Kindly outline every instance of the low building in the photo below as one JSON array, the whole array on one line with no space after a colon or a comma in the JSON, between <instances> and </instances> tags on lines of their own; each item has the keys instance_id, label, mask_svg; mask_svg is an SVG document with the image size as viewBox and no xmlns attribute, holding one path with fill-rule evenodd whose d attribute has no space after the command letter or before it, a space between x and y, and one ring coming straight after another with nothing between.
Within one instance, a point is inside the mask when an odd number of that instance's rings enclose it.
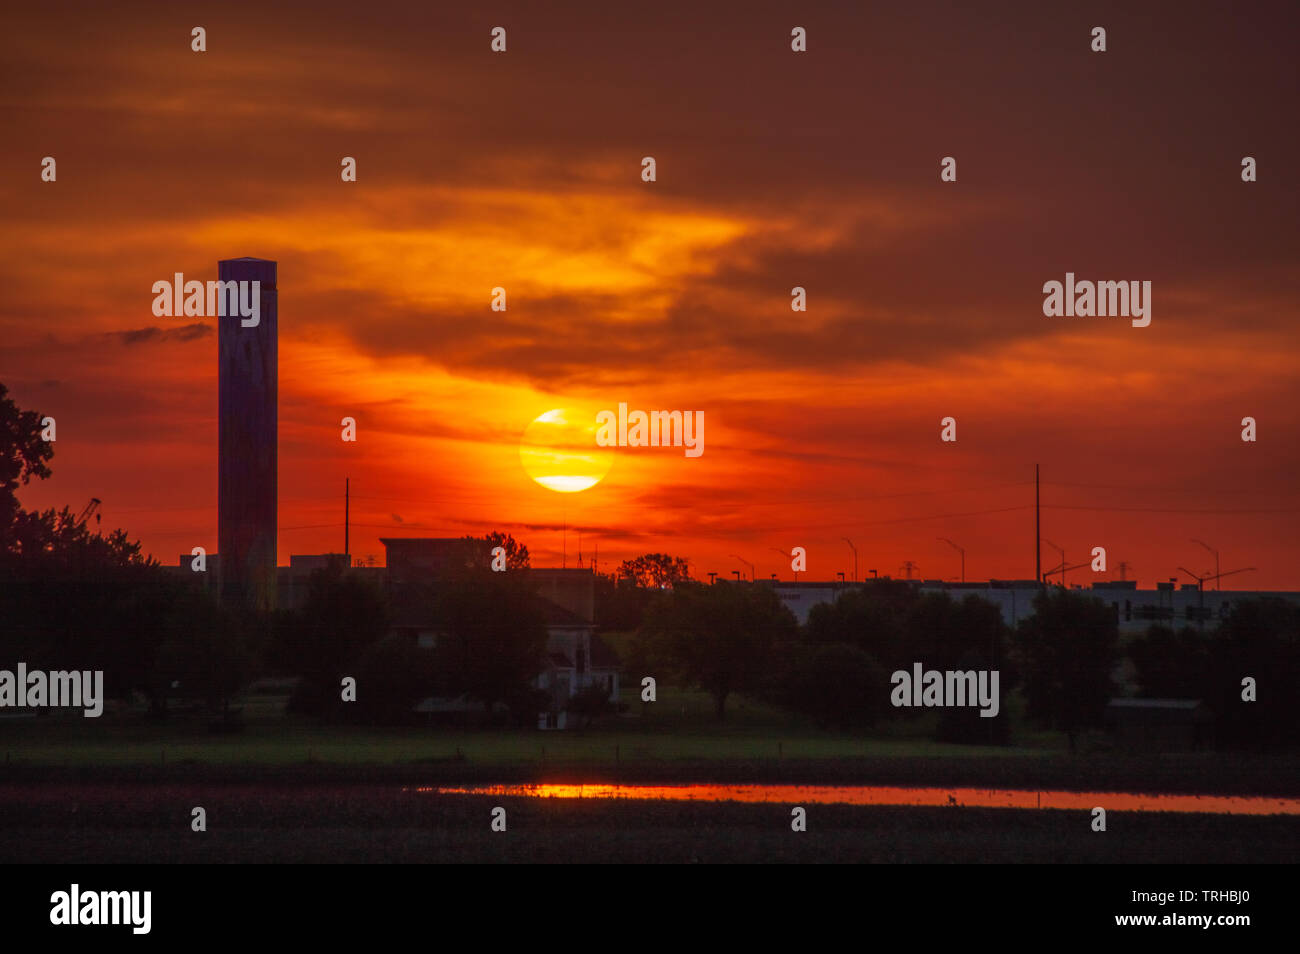
<instances>
[{"instance_id":1,"label":"low building","mask_svg":"<svg viewBox=\"0 0 1300 954\"><path fill-rule=\"evenodd\" d=\"M564 729L567 724L567 706L574 695L592 685L602 685L609 701L616 704L619 698L619 674L617 657L594 631L594 621L539 596L547 629L547 645L541 668L534 685L548 693L548 705L538 715L538 729Z\"/></svg>"},{"instance_id":2,"label":"low building","mask_svg":"<svg viewBox=\"0 0 1300 954\"><path fill-rule=\"evenodd\" d=\"M1265 597L1278 597L1300 604L1300 593L1292 591L1252 591L1203 589L1194 583L1157 582L1154 589L1140 590L1136 581L1096 581L1087 586L1071 585L1070 592L1090 595L1112 607L1120 634L1142 634L1154 623L1162 623L1176 629L1186 626L1213 626L1228 615L1236 601ZM1031 580L994 580L964 583L936 580L906 581L921 592L945 592L958 601L973 594L997 606L1005 623L1013 629L1025 618L1032 616L1034 599L1044 587ZM811 582L774 582L770 584L801 625L806 625L811 609L816 605L833 602L847 588L869 586L871 583ZM1057 588L1058 584L1048 582L1047 587Z\"/></svg>"},{"instance_id":3,"label":"low building","mask_svg":"<svg viewBox=\"0 0 1300 954\"><path fill-rule=\"evenodd\" d=\"M1202 700L1114 698L1107 705L1104 716L1105 726L1119 748L1137 752L1187 752L1209 747L1214 716Z\"/></svg>"},{"instance_id":4,"label":"low building","mask_svg":"<svg viewBox=\"0 0 1300 954\"><path fill-rule=\"evenodd\" d=\"M620 691L618 659L594 632L594 572L590 569L532 568L517 571L533 591L547 631L547 642L532 684L547 694L546 706L538 713L537 724L540 729L564 729L568 724L568 706L574 695L592 685L604 686L611 703L617 703ZM462 539L386 538L382 540L388 551L388 589L393 609L392 632L411 638L417 647L430 649L436 646L441 631L427 585L437 586L450 571L463 567L469 553ZM467 709L470 701L429 697L416 708L431 715Z\"/></svg>"}]
</instances>

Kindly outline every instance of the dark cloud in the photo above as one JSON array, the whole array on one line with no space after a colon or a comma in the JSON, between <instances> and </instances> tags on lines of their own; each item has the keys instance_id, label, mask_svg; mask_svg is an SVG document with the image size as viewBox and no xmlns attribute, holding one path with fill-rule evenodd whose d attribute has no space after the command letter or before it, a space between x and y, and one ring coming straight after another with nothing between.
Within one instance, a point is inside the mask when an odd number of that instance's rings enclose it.
<instances>
[{"instance_id":1,"label":"dark cloud","mask_svg":"<svg viewBox=\"0 0 1300 954\"><path fill-rule=\"evenodd\" d=\"M161 328L153 326L138 329L115 332L110 332L106 336L128 346L150 343L163 343L173 341L187 342L210 336L215 332L213 326L201 323L192 323L186 325L168 328Z\"/></svg>"}]
</instances>

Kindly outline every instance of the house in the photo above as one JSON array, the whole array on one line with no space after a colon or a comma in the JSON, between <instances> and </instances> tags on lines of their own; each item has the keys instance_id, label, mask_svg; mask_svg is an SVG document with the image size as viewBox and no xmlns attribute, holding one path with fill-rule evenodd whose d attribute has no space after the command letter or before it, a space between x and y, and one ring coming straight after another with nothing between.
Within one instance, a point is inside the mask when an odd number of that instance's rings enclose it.
<instances>
[{"instance_id":1,"label":"house","mask_svg":"<svg viewBox=\"0 0 1300 954\"><path fill-rule=\"evenodd\" d=\"M604 686L610 701L617 704L619 696L618 659L594 631L594 622L567 608L539 596L547 631L547 647L534 686L548 693L548 706L538 714L538 729L563 729L567 725L567 703L578 692L594 684Z\"/></svg>"},{"instance_id":2,"label":"house","mask_svg":"<svg viewBox=\"0 0 1300 954\"><path fill-rule=\"evenodd\" d=\"M594 574L591 569L538 568L519 571L532 589L547 632L546 646L532 685L546 693L545 708L537 714L539 729L565 729L568 704L575 694L594 684L606 687L610 701L616 703L620 692L618 658L594 632ZM436 588L450 571L465 563L465 543L452 539L383 539L388 550L389 590L393 614L391 632L409 638L418 648L433 649L440 635L430 584ZM431 696L418 703L416 710L433 718L482 708L467 698L445 699Z\"/></svg>"}]
</instances>

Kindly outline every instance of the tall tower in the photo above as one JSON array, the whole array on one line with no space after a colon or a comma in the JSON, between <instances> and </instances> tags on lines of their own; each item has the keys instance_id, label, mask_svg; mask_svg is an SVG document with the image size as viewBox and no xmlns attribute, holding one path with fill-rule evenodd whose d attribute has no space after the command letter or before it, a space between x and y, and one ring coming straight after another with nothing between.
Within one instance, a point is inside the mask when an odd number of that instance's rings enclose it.
<instances>
[{"instance_id":1,"label":"tall tower","mask_svg":"<svg viewBox=\"0 0 1300 954\"><path fill-rule=\"evenodd\" d=\"M219 261L219 279L223 282L260 282L259 324L246 328L238 314L218 318L219 404L218 548L222 599L233 608L272 609L276 602L277 512L277 424L278 368L276 262L251 257ZM244 298L251 301L251 284Z\"/></svg>"}]
</instances>

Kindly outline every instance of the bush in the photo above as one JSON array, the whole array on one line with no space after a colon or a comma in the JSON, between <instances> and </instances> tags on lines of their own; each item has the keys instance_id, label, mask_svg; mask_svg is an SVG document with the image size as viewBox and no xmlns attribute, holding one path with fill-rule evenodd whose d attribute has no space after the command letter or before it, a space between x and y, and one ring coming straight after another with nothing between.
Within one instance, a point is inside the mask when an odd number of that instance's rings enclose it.
<instances>
[{"instance_id":1,"label":"bush","mask_svg":"<svg viewBox=\"0 0 1300 954\"><path fill-rule=\"evenodd\" d=\"M820 724L844 729L869 726L884 714L888 705L889 689L888 675L876 660L858 647L842 643L832 643L814 648L805 648L799 652L779 690L779 696L786 707L810 715Z\"/></svg>"},{"instance_id":2,"label":"bush","mask_svg":"<svg viewBox=\"0 0 1300 954\"><path fill-rule=\"evenodd\" d=\"M584 687L573 695L568 702L565 710L582 719L583 728L589 725L593 719L616 712L616 705L610 701L608 688L602 683L597 682Z\"/></svg>"}]
</instances>

